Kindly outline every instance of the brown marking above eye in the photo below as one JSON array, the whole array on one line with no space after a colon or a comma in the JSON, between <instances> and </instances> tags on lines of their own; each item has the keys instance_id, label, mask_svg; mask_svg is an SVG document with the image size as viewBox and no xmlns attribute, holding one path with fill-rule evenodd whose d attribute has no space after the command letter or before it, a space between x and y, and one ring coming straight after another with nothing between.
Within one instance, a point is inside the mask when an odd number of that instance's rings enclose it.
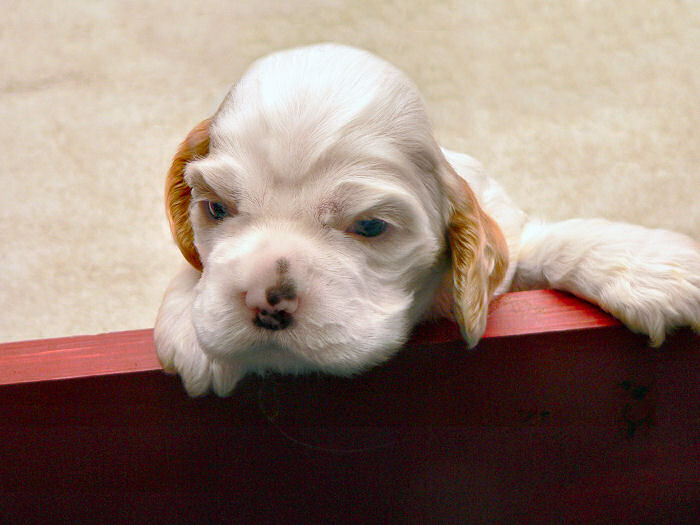
<instances>
[{"instance_id":1,"label":"brown marking above eye","mask_svg":"<svg viewBox=\"0 0 700 525\"><path fill-rule=\"evenodd\" d=\"M332 200L328 200L320 204L316 214L317 220L324 225L328 225L333 224L338 217L343 215L344 207L340 201Z\"/></svg>"}]
</instances>

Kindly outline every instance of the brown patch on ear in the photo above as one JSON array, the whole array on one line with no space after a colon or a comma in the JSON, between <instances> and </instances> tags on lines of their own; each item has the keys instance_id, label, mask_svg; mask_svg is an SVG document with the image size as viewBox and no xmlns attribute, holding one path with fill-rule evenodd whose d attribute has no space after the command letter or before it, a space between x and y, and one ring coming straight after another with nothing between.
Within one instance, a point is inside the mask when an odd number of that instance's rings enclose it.
<instances>
[{"instance_id":1,"label":"brown patch on ear","mask_svg":"<svg viewBox=\"0 0 700 525\"><path fill-rule=\"evenodd\" d=\"M449 243L451 248L452 266L454 315L461 328L462 333L470 348L477 344L485 329L489 303L495 291L506 275L508 264L508 248L504 236L496 222L483 211L469 185L450 167L454 176L452 189L454 194L451 198L453 208L448 228Z\"/></svg>"},{"instance_id":2,"label":"brown patch on ear","mask_svg":"<svg viewBox=\"0 0 700 525\"><path fill-rule=\"evenodd\" d=\"M198 270L202 272L202 264L194 242L194 236L190 220L189 211L191 196L191 189L184 180L184 173L186 165L194 159L207 156L209 149L209 127L211 119L206 119L193 128L178 148L166 177L165 194L166 213L168 217L172 234L182 254L191 265Z\"/></svg>"}]
</instances>

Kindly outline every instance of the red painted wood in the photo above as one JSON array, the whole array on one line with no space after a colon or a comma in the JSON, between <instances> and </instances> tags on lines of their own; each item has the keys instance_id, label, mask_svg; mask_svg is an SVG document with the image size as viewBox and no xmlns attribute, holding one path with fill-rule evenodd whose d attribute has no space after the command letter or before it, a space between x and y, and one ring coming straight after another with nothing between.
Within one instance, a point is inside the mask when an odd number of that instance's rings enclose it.
<instances>
[{"instance_id":1,"label":"red painted wood","mask_svg":"<svg viewBox=\"0 0 700 525\"><path fill-rule=\"evenodd\" d=\"M644 338L631 333L590 306L563 294L537 292L503 297L493 310L489 335L474 350L466 351L453 324L439 323L420 327L408 347L387 364L351 379L320 376L247 378L230 398L188 399L177 378L158 371L147 331L30 344L25 356L16 346L1 345L2 365L14 364L14 376L5 370L0 388L0 522L107 522L384 523L564 523L691 523L700 515L700 337L686 330L679 331L660 349L651 349ZM519 336L497 326L501 316L522 322L532 311L531 321L545 319L560 331L544 331L535 325ZM44 367L42 357L55 360L56 376L27 380L27 370ZM80 376L103 360L112 362L100 372ZM62 348L70 365L60 365ZM123 373L113 364L122 359Z\"/></svg>"},{"instance_id":2,"label":"red painted wood","mask_svg":"<svg viewBox=\"0 0 700 525\"><path fill-rule=\"evenodd\" d=\"M554 290L531 291L510 293L496 298L491 305L486 331L484 337L488 338L492 337L515 336L530 334L548 333L572 330L593 329L621 325L619 321L592 304L581 300L565 292Z\"/></svg>"},{"instance_id":3,"label":"red painted wood","mask_svg":"<svg viewBox=\"0 0 700 525\"><path fill-rule=\"evenodd\" d=\"M0 344L0 385L27 382L67 379L119 373L138 372L161 369L153 344L153 331L149 329L88 336L84 336L17 342Z\"/></svg>"},{"instance_id":4,"label":"red painted wood","mask_svg":"<svg viewBox=\"0 0 700 525\"><path fill-rule=\"evenodd\" d=\"M86 377L106 374L140 372L160 369L152 342L152 330L136 330L97 335L5 343L0 345L0 385L17 383ZM592 305L563 292L552 290L509 293L496 299L491 306L484 339L499 337L584 329L594 329L619 325L619 321ZM415 331L409 345L428 345L449 342L459 345L461 340L458 328L453 322L440 321L419 326Z\"/></svg>"},{"instance_id":5,"label":"red painted wood","mask_svg":"<svg viewBox=\"0 0 700 525\"><path fill-rule=\"evenodd\" d=\"M575 297L565 292L554 290L529 291L508 293L496 298L490 305L488 320L483 339L510 336L518 336L576 330L591 330L622 325L619 321L596 306ZM458 327L454 323L440 321L433 323L425 323L417 327L409 344L431 344L449 342L458 343L461 339Z\"/></svg>"}]
</instances>

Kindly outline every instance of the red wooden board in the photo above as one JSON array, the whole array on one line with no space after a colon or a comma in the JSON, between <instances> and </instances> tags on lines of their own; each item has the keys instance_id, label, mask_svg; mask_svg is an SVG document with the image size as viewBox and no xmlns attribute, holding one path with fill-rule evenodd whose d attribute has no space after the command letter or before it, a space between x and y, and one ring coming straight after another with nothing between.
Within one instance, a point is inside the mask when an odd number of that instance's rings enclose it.
<instances>
[{"instance_id":1,"label":"red wooden board","mask_svg":"<svg viewBox=\"0 0 700 525\"><path fill-rule=\"evenodd\" d=\"M320 376L247 378L230 398L188 399L177 378L163 374L155 358L150 330L0 345L0 523L80 523L88 521L135 523L377 523L691 523L700 515L700 337L684 329L657 350L596 308L560 292L525 292L503 296L493 306L485 339L473 351L466 350L454 325L440 322L419 327L408 345L394 360L353 379Z\"/></svg>"},{"instance_id":2,"label":"red wooden board","mask_svg":"<svg viewBox=\"0 0 700 525\"><path fill-rule=\"evenodd\" d=\"M152 330L146 329L95 335L17 342L0 344L0 385L26 382L76 378L117 373L140 372L160 369L152 341ZM619 321L592 305L563 292L549 290L511 293L498 298L492 303L484 339L500 337L585 329L594 329L620 325ZM446 321L419 325L408 346L429 345L450 342L460 346L461 338L457 325Z\"/></svg>"}]
</instances>

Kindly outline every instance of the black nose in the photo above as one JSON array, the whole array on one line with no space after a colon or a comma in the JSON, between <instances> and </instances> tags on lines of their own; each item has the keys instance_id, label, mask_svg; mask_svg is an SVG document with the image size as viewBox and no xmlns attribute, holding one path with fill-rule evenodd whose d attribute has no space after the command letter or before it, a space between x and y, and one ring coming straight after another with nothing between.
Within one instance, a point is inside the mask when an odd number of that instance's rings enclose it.
<instances>
[{"instance_id":1,"label":"black nose","mask_svg":"<svg viewBox=\"0 0 700 525\"><path fill-rule=\"evenodd\" d=\"M294 283L290 280L283 279L276 284L267 288L264 295L265 299L257 304L248 306L254 306L253 310L255 314L253 321L255 325L264 328L271 330L281 330L287 328L292 324L293 318L292 314L296 311L298 304L298 300Z\"/></svg>"},{"instance_id":2,"label":"black nose","mask_svg":"<svg viewBox=\"0 0 700 525\"><path fill-rule=\"evenodd\" d=\"M276 310L268 310L264 309L256 313L254 320L254 325L271 330L282 330L290 326L292 322L292 315L284 310L274 311Z\"/></svg>"}]
</instances>

